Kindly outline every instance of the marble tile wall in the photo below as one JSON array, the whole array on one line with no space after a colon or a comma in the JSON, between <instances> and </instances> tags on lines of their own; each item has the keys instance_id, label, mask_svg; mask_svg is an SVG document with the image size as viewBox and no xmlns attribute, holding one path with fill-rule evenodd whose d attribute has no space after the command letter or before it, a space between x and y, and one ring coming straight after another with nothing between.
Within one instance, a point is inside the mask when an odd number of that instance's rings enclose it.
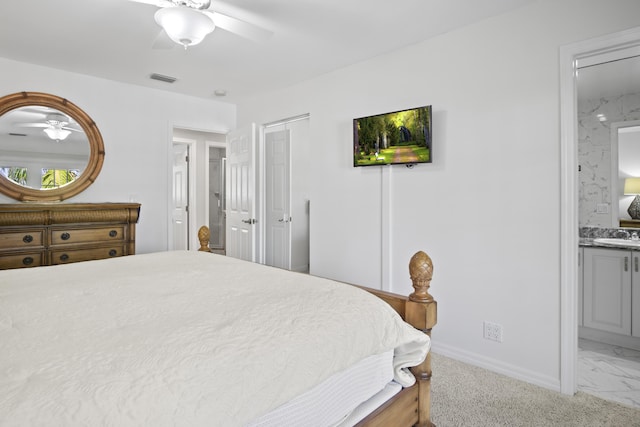
<instances>
[{"instance_id":1,"label":"marble tile wall","mask_svg":"<svg viewBox=\"0 0 640 427\"><path fill-rule=\"evenodd\" d=\"M610 124L618 122L633 120L640 120L640 92L612 97L587 100L578 102L578 159L581 170L579 174L579 225L587 226L611 227L618 213L618 197L611 194L611 149ZM597 213L597 206L601 202L609 205L608 213ZM606 121L599 118L605 117Z\"/></svg>"}]
</instances>

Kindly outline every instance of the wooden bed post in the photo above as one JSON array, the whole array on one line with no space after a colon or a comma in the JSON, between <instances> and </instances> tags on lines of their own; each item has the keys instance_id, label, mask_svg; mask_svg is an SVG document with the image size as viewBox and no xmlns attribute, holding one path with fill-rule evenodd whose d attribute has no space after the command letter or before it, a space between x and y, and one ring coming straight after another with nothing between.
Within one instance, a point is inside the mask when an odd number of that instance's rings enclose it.
<instances>
[{"instance_id":1,"label":"wooden bed post","mask_svg":"<svg viewBox=\"0 0 640 427\"><path fill-rule=\"evenodd\" d=\"M411 259L409 266L410 275L415 291L410 295L405 308L405 320L410 324L431 336L431 331L437 322L437 303L428 292L433 272L433 264L431 258L425 253L419 250ZM431 404L430 393L430 382L432 373L431 364L431 350L423 363L413 368L412 371L417 381L419 389L418 396L420 402L417 426L431 426L435 425L430 421L430 408Z\"/></svg>"},{"instance_id":2,"label":"wooden bed post","mask_svg":"<svg viewBox=\"0 0 640 427\"><path fill-rule=\"evenodd\" d=\"M200 247L198 251L208 252L212 252L210 248L209 249L210 232L209 228L206 226L201 226L198 232L198 238L200 243Z\"/></svg>"}]
</instances>

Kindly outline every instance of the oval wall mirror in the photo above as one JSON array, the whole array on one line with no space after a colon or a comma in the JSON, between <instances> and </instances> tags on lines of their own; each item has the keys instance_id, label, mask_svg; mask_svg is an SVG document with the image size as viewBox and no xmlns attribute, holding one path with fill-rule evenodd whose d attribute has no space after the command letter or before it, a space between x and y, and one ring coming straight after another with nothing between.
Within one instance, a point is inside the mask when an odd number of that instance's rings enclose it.
<instances>
[{"instance_id":1,"label":"oval wall mirror","mask_svg":"<svg viewBox=\"0 0 640 427\"><path fill-rule=\"evenodd\" d=\"M0 193L20 201L62 201L80 193L93 183L101 170L104 159L104 147L102 137L94 121L80 108L66 99L50 94L34 92L20 92L0 98Z\"/></svg>"}]
</instances>

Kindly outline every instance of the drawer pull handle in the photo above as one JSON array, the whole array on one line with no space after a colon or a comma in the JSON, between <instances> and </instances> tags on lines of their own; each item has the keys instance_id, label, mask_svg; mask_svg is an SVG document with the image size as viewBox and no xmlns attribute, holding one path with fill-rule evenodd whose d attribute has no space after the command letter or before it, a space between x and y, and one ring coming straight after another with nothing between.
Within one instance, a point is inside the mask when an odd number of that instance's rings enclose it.
<instances>
[{"instance_id":1,"label":"drawer pull handle","mask_svg":"<svg viewBox=\"0 0 640 427\"><path fill-rule=\"evenodd\" d=\"M67 261L69 259L69 255L67 254L63 254L60 256L60 260L63 261Z\"/></svg>"},{"instance_id":2,"label":"drawer pull handle","mask_svg":"<svg viewBox=\"0 0 640 427\"><path fill-rule=\"evenodd\" d=\"M115 249L111 249L109 252L109 255L112 256L112 257L117 255L117 251Z\"/></svg>"},{"instance_id":3,"label":"drawer pull handle","mask_svg":"<svg viewBox=\"0 0 640 427\"><path fill-rule=\"evenodd\" d=\"M31 257L25 257L22 262L23 262L24 265L31 265L34 261L35 260Z\"/></svg>"},{"instance_id":4,"label":"drawer pull handle","mask_svg":"<svg viewBox=\"0 0 640 427\"><path fill-rule=\"evenodd\" d=\"M33 236L29 235L25 235L22 240L23 240L24 243L31 243L33 240Z\"/></svg>"},{"instance_id":5,"label":"drawer pull handle","mask_svg":"<svg viewBox=\"0 0 640 427\"><path fill-rule=\"evenodd\" d=\"M61 239L66 241L67 240L71 238L69 237L71 237L69 233L66 232L61 234Z\"/></svg>"},{"instance_id":6,"label":"drawer pull handle","mask_svg":"<svg viewBox=\"0 0 640 427\"><path fill-rule=\"evenodd\" d=\"M109 236L112 237L116 237L118 233L117 232L116 230L112 230L109 232Z\"/></svg>"}]
</instances>

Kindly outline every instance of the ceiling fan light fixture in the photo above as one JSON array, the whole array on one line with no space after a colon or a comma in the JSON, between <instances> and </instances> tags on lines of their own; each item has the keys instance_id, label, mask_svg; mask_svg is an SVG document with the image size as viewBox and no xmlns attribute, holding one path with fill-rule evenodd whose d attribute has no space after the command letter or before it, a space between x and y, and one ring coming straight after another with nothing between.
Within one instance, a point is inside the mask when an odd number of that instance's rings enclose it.
<instances>
[{"instance_id":1,"label":"ceiling fan light fixture","mask_svg":"<svg viewBox=\"0 0 640 427\"><path fill-rule=\"evenodd\" d=\"M44 131L50 139L57 141L61 141L67 138L71 133L71 131L64 129L53 127L49 127L42 130L44 130Z\"/></svg>"},{"instance_id":2,"label":"ceiling fan light fixture","mask_svg":"<svg viewBox=\"0 0 640 427\"><path fill-rule=\"evenodd\" d=\"M160 9L155 13L155 20L164 30L171 39L175 42L182 45L186 48L198 44L210 33L215 29L215 25L209 17L198 11L184 6L178 6L176 7L168 7Z\"/></svg>"}]
</instances>

